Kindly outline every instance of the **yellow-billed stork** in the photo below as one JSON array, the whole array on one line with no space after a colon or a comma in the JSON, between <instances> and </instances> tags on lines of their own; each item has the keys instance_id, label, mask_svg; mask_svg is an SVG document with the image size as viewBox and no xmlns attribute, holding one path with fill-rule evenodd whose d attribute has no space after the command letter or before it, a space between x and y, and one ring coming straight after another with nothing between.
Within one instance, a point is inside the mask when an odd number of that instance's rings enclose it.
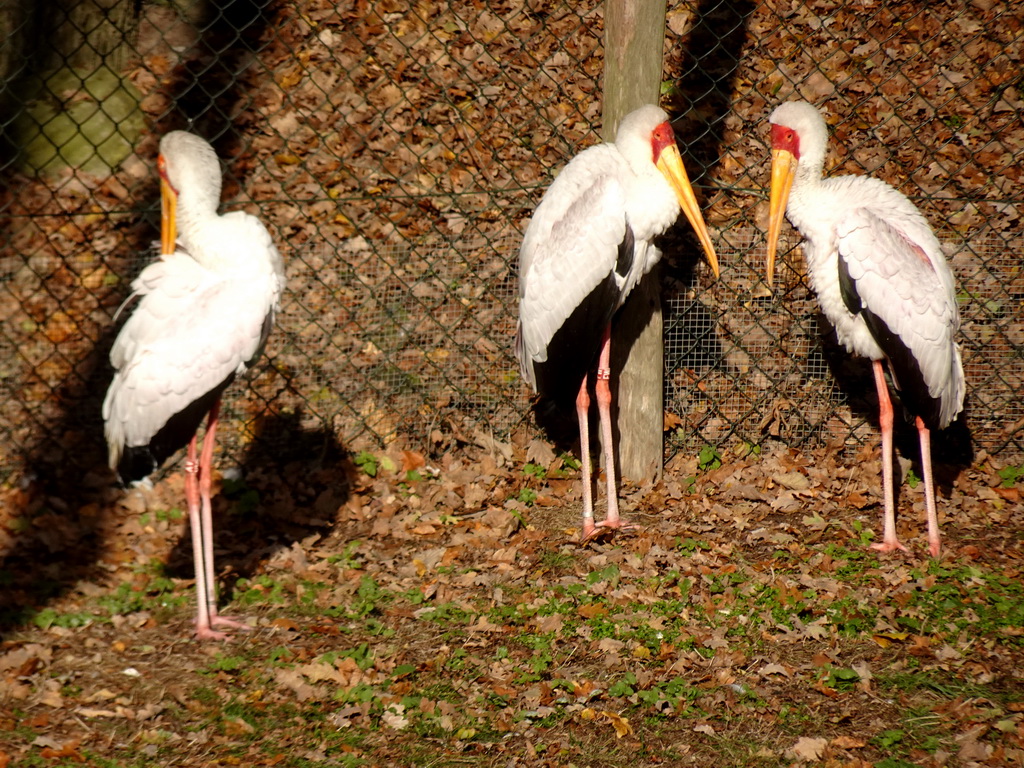
<instances>
[{"instance_id":1,"label":"yellow-billed stork","mask_svg":"<svg viewBox=\"0 0 1024 768\"><path fill-rule=\"evenodd\" d=\"M882 180L860 176L822 177L827 143L827 126L820 112L807 102L793 101L778 106L770 116L772 155L767 263L768 281L771 285L783 212L804 239L803 251L810 281L823 312L847 351L871 359L879 402L885 511L883 539L871 546L879 551L907 550L896 535L892 465L893 409L882 363L886 362L902 403L914 417L919 436L926 501L929 550L934 558L940 553L940 538L931 467L930 431L947 427L963 409L965 382L956 335L960 324L953 276L937 239L923 214L903 195Z\"/></svg>"},{"instance_id":2,"label":"yellow-billed stork","mask_svg":"<svg viewBox=\"0 0 1024 768\"><path fill-rule=\"evenodd\" d=\"M217 614L212 539L211 466L221 395L230 382L259 356L270 330L284 281L283 262L265 226L255 217L242 211L218 215L222 181L219 161L208 141L186 131L174 131L161 138L158 165L161 181L161 256L135 278L128 302L138 302L112 345L110 357L115 373L102 407L110 464L125 485L142 481L173 453L188 443L184 480L194 553L197 599L196 635L201 639L225 639L214 627L246 628L244 624ZM208 424L198 462L196 431L208 413Z\"/></svg>"},{"instance_id":3,"label":"yellow-billed stork","mask_svg":"<svg viewBox=\"0 0 1024 768\"><path fill-rule=\"evenodd\" d=\"M523 376L540 396L562 403L575 402L579 428L583 489L582 540L593 537L600 528L626 528L618 510L610 411L610 339L612 318L633 288L662 256L652 240L669 229L683 210L698 235L715 276L719 274L717 258L683 164L666 112L649 104L623 117L614 142L592 146L573 158L555 178L532 215L519 252L519 319L515 347ZM605 521L594 523L589 446L587 377L596 360L597 368L595 391L604 443L608 509Z\"/></svg>"}]
</instances>

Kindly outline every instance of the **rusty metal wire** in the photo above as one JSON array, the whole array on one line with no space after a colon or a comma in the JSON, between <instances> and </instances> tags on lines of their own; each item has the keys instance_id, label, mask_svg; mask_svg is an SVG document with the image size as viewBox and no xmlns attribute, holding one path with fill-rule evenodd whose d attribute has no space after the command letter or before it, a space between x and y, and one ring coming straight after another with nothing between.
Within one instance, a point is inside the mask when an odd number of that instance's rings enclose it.
<instances>
[{"instance_id":1,"label":"rusty metal wire","mask_svg":"<svg viewBox=\"0 0 1024 768\"><path fill-rule=\"evenodd\" d=\"M523 223L558 168L598 137L603 50L601 4L532 0L503 3L297 0L216 7L115 2L95 28L87 7L54 19L21 6L0 11L3 187L0 191L0 465L7 480L22 462L92 468L103 462L99 405L110 376L106 357L129 281L151 257L159 217L154 165L156 141L165 130L188 127L211 140L225 161L225 208L244 207L267 222L287 262L288 287L265 361L227 397L225 453L236 458L258 441L287 453L297 434L317 433L355 450L402 440L431 452L532 426L528 397L510 353L516 308L516 252ZM762 283L768 153L765 120L775 103L797 95L824 106L833 132L829 172L872 173L896 185L925 211L947 248L959 282L969 394L965 424L976 446L1012 457L1024 451L1022 272L1020 264L1021 32L1006 3L742 3L678 2L669 9L664 93L725 268L712 284L686 231L666 240L666 409L679 419L668 432L668 451L779 440L793 446L873 440L871 388L866 369L831 344L802 274L797 238L786 233L780 286L770 295ZM44 56L37 43L48 34L64 41Z\"/></svg>"}]
</instances>

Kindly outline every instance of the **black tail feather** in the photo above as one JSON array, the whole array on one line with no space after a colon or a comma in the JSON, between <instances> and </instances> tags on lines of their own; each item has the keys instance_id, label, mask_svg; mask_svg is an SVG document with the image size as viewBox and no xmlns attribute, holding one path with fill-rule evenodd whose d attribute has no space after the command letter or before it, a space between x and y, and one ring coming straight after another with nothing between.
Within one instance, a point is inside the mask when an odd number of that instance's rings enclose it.
<instances>
[{"instance_id":1,"label":"black tail feather","mask_svg":"<svg viewBox=\"0 0 1024 768\"><path fill-rule=\"evenodd\" d=\"M160 466L173 454L186 445L197 431L203 420L234 377L233 374L219 386L210 391L171 417L146 445L138 446L126 446L117 467L118 476L122 484L126 486L143 480Z\"/></svg>"},{"instance_id":2,"label":"black tail feather","mask_svg":"<svg viewBox=\"0 0 1024 768\"><path fill-rule=\"evenodd\" d=\"M574 452L578 451L579 433L579 426L574 404L542 396L533 403L533 411L537 424L559 451Z\"/></svg>"}]
</instances>

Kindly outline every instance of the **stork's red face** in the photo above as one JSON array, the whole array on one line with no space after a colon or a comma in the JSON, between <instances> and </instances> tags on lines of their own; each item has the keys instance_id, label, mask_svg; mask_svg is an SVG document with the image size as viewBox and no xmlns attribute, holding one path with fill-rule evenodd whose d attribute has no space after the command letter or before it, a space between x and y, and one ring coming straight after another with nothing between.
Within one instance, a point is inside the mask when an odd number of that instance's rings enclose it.
<instances>
[{"instance_id":1,"label":"stork's red face","mask_svg":"<svg viewBox=\"0 0 1024 768\"><path fill-rule=\"evenodd\" d=\"M693 227L703 247L709 263L715 276L719 276L719 264L705 223L687 175L671 126L667 121L657 126L651 134L652 156L655 165L673 188L681 208Z\"/></svg>"},{"instance_id":2,"label":"stork's red face","mask_svg":"<svg viewBox=\"0 0 1024 768\"><path fill-rule=\"evenodd\" d=\"M772 124L771 129L771 139L773 151L783 150L788 152L794 156L798 161L800 157L799 136L793 129L783 125L776 124Z\"/></svg>"},{"instance_id":3,"label":"stork's red face","mask_svg":"<svg viewBox=\"0 0 1024 768\"><path fill-rule=\"evenodd\" d=\"M664 122L657 126L652 133L651 140L653 156L653 162L657 165L660 159L662 151L670 146L676 147L674 132L668 122Z\"/></svg>"},{"instance_id":4,"label":"stork's red face","mask_svg":"<svg viewBox=\"0 0 1024 768\"><path fill-rule=\"evenodd\" d=\"M771 126L771 154L772 160L770 190L766 267L768 287L773 283L777 244L781 229L781 223L785 212L800 156L800 136L794 129L774 122Z\"/></svg>"},{"instance_id":5,"label":"stork's red face","mask_svg":"<svg viewBox=\"0 0 1024 768\"><path fill-rule=\"evenodd\" d=\"M161 153L158 157L158 172L160 176L161 204L161 254L170 254L175 251L176 233L176 212L178 192L171 183L168 176L166 158Z\"/></svg>"}]
</instances>

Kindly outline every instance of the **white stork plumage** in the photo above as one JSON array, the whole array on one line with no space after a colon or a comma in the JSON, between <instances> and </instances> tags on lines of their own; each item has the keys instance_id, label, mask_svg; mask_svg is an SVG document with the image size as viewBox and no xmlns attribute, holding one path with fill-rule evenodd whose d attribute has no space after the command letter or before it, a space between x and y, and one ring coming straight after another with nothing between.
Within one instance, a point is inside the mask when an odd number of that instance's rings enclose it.
<instances>
[{"instance_id":1,"label":"white stork plumage","mask_svg":"<svg viewBox=\"0 0 1024 768\"><path fill-rule=\"evenodd\" d=\"M124 484L140 482L187 442L185 485L194 553L197 596L196 635L201 639L224 639L213 627L245 628L245 625L217 614L213 560L210 471L221 395L232 380L258 357L270 330L284 280L282 260L265 226L255 217L242 211L218 215L222 180L218 158L208 142L186 131L174 131L161 138L158 163L161 179L161 256L134 279L129 301L138 301L114 342L110 357L115 373L102 407L110 462ZM205 415L210 414L199 462L196 457L197 430Z\"/></svg>"},{"instance_id":2,"label":"white stork plumage","mask_svg":"<svg viewBox=\"0 0 1024 768\"><path fill-rule=\"evenodd\" d=\"M783 212L804 238L803 251L811 284L826 317L835 328L838 339L850 352L871 359L879 402L885 511L883 540L871 546L880 551L906 550L896 535L892 465L893 411L882 362L886 362L903 404L914 417L919 436L926 500L929 549L934 558L940 553L940 537L931 468L930 431L947 427L962 410L966 387L956 335L960 324L953 276L938 241L924 216L906 197L881 180L857 176L822 178L827 142L827 125L818 110L805 102L789 102L778 106L770 116L772 153L767 269L770 286Z\"/></svg>"},{"instance_id":3,"label":"white stork plumage","mask_svg":"<svg viewBox=\"0 0 1024 768\"><path fill-rule=\"evenodd\" d=\"M579 426L583 489L583 541L595 535L599 528L615 529L625 527L618 510L610 411L610 332L612 318L633 288L662 256L652 240L672 226L682 209L696 231L716 277L718 273L717 258L683 165L666 112L649 104L623 117L614 142L592 146L573 158L557 176L532 215L519 253L520 300L516 350L523 376L541 396L563 404L574 400ZM589 446L587 377L596 360L597 366L595 390L604 442L608 508L605 521L594 524Z\"/></svg>"}]
</instances>

